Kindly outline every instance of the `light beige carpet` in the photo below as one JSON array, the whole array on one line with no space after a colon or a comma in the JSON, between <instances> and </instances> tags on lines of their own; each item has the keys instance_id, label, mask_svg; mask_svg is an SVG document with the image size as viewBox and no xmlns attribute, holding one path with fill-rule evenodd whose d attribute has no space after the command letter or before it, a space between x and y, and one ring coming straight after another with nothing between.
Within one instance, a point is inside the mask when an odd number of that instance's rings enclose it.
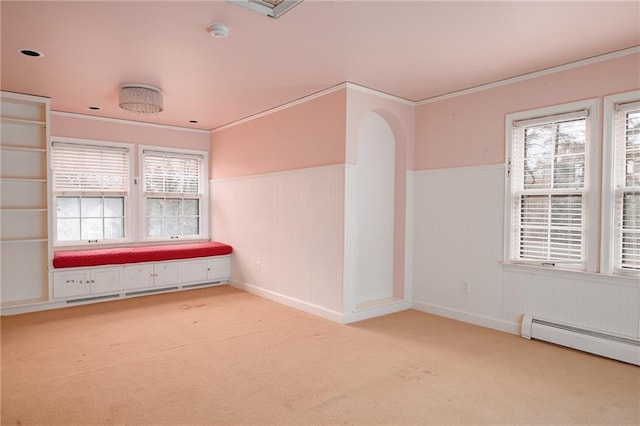
<instances>
[{"instance_id":1,"label":"light beige carpet","mask_svg":"<svg viewBox=\"0 0 640 426\"><path fill-rule=\"evenodd\" d=\"M640 424L640 368L599 357L418 312L412 310L351 325L339 325L224 286L2 318L2 424L152 424L325 425L486 424Z\"/></svg>"}]
</instances>

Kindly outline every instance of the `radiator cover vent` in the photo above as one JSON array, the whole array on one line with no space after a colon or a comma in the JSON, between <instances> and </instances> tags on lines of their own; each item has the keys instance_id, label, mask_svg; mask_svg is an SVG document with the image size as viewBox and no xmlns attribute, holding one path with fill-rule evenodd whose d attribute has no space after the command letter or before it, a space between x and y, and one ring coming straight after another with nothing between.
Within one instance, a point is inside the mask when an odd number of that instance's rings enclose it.
<instances>
[{"instance_id":1,"label":"radiator cover vent","mask_svg":"<svg viewBox=\"0 0 640 426\"><path fill-rule=\"evenodd\" d=\"M529 315L523 315L521 333L523 338L541 340L599 355L640 366L640 341L635 339L602 332Z\"/></svg>"}]
</instances>

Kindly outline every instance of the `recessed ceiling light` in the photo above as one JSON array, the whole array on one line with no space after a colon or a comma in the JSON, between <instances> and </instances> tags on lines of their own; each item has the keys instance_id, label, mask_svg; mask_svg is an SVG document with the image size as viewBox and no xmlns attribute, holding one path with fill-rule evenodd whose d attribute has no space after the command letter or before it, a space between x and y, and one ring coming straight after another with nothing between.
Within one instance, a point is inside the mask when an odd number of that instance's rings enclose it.
<instances>
[{"instance_id":1,"label":"recessed ceiling light","mask_svg":"<svg viewBox=\"0 0 640 426\"><path fill-rule=\"evenodd\" d=\"M20 53L26 56L33 57L42 57L45 55L44 54L38 51L29 49L20 49L19 52Z\"/></svg>"},{"instance_id":2,"label":"recessed ceiling light","mask_svg":"<svg viewBox=\"0 0 640 426\"><path fill-rule=\"evenodd\" d=\"M102 109L98 106L89 106L88 109L93 110L99 110Z\"/></svg>"}]
</instances>

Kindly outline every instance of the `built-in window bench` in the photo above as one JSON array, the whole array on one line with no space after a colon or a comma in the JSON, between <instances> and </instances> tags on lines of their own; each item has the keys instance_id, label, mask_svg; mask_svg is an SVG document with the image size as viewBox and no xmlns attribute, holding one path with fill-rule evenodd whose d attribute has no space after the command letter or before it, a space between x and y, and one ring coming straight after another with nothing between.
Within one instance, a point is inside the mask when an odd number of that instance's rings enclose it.
<instances>
[{"instance_id":1,"label":"built-in window bench","mask_svg":"<svg viewBox=\"0 0 640 426\"><path fill-rule=\"evenodd\" d=\"M206 242L202 243L176 244L69 251L55 251L53 261L53 300L65 300L69 303L89 302L94 300L136 296L151 293L184 290L195 287L226 284L230 277L230 262L231 246L217 242Z\"/></svg>"}]
</instances>

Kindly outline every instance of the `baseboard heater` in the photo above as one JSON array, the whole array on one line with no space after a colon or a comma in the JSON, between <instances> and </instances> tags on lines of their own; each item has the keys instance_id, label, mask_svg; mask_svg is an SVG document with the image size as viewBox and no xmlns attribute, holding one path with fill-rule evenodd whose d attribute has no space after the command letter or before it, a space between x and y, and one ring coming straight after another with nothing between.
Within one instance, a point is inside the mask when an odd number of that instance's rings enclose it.
<instances>
[{"instance_id":1,"label":"baseboard heater","mask_svg":"<svg viewBox=\"0 0 640 426\"><path fill-rule=\"evenodd\" d=\"M640 366L640 340L615 335L579 327L529 315L524 315L522 320L521 333L523 338L541 340L621 361Z\"/></svg>"},{"instance_id":2,"label":"baseboard heater","mask_svg":"<svg viewBox=\"0 0 640 426\"><path fill-rule=\"evenodd\" d=\"M176 290L178 290L178 287L169 287L165 288L162 288L146 290L130 292L125 293L125 296L131 296L147 294L162 292Z\"/></svg>"},{"instance_id":3,"label":"baseboard heater","mask_svg":"<svg viewBox=\"0 0 640 426\"><path fill-rule=\"evenodd\" d=\"M182 286L183 289L190 288L200 287L213 285L222 283L220 282L222 281L213 281L211 282L201 283L185 285Z\"/></svg>"},{"instance_id":4,"label":"baseboard heater","mask_svg":"<svg viewBox=\"0 0 640 426\"><path fill-rule=\"evenodd\" d=\"M69 304L93 301L106 299L117 298L121 297L117 294L112 294L114 295L110 295L96 296L84 298L69 300L65 303Z\"/></svg>"}]
</instances>

